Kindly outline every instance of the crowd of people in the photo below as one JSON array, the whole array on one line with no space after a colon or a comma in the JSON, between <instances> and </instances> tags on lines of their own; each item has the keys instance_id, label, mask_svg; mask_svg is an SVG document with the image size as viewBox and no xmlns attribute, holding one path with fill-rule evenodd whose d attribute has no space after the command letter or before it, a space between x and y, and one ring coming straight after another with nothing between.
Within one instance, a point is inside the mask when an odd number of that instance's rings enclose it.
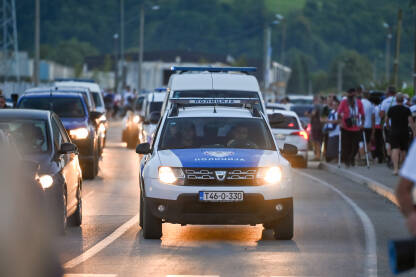
<instances>
[{"instance_id":1,"label":"crowd of people","mask_svg":"<svg viewBox=\"0 0 416 277\"><path fill-rule=\"evenodd\" d=\"M306 114L310 117L311 131L311 138L315 155L315 160L320 160L323 156L328 162L336 161L340 154L340 162L344 163L346 167L368 164L372 162L385 163L393 170L393 175L398 175L400 165L404 160L407 151L416 134L415 118L416 114L416 96L411 99L406 94L396 93L395 87L389 87L385 95L372 95L361 87L349 89L341 99L334 95L324 96L315 96L313 109Z\"/></svg>"}]
</instances>

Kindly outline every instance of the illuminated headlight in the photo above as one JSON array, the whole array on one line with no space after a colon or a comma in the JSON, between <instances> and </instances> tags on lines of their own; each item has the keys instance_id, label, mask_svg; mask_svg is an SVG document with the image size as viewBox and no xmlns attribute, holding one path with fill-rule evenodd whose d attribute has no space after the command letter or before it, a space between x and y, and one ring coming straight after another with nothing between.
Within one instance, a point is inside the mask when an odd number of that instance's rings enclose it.
<instances>
[{"instance_id":1,"label":"illuminated headlight","mask_svg":"<svg viewBox=\"0 0 416 277\"><path fill-rule=\"evenodd\" d=\"M88 129L84 127L82 128L74 129L69 132L72 139L77 140L82 139L86 139L88 137L89 133Z\"/></svg>"},{"instance_id":2,"label":"illuminated headlight","mask_svg":"<svg viewBox=\"0 0 416 277\"><path fill-rule=\"evenodd\" d=\"M178 184L182 182L183 182L184 176L184 175L183 171L179 168L174 168L163 166L161 167L159 167L159 173L158 171L159 176L159 180L163 183L168 184Z\"/></svg>"},{"instance_id":3,"label":"illuminated headlight","mask_svg":"<svg viewBox=\"0 0 416 277\"><path fill-rule=\"evenodd\" d=\"M282 171L280 167L276 166L274 167L261 168L258 170L257 177L258 179L263 180L268 184L272 184L272 185L280 183L282 179Z\"/></svg>"},{"instance_id":4,"label":"illuminated headlight","mask_svg":"<svg viewBox=\"0 0 416 277\"><path fill-rule=\"evenodd\" d=\"M100 124L99 126L99 130L101 133L105 133L106 129L104 125L105 124Z\"/></svg>"},{"instance_id":5,"label":"illuminated headlight","mask_svg":"<svg viewBox=\"0 0 416 277\"><path fill-rule=\"evenodd\" d=\"M140 121L140 116L136 115L133 117L133 122L135 123L139 123Z\"/></svg>"},{"instance_id":6,"label":"illuminated headlight","mask_svg":"<svg viewBox=\"0 0 416 277\"><path fill-rule=\"evenodd\" d=\"M45 189L50 188L53 184L53 178L49 175L43 175L39 177L38 180L42 188Z\"/></svg>"}]
</instances>

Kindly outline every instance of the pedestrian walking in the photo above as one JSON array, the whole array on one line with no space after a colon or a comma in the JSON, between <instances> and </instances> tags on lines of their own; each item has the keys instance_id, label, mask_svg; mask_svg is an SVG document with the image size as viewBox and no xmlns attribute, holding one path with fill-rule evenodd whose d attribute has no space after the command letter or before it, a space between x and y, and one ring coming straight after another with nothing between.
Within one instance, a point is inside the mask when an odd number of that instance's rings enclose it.
<instances>
[{"instance_id":1,"label":"pedestrian walking","mask_svg":"<svg viewBox=\"0 0 416 277\"><path fill-rule=\"evenodd\" d=\"M320 97L315 95L314 100L314 106L313 110L307 115L310 117L311 129L311 138L314 150L314 161L319 161L321 157L321 149L323 137L323 128L321 120L321 112Z\"/></svg>"},{"instance_id":2,"label":"pedestrian walking","mask_svg":"<svg viewBox=\"0 0 416 277\"><path fill-rule=\"evenodd\" d=\"M395 87L391 86L387 88L387 97L382 101L381 106L380 112L379 114L382 120L383 124L384 136L387 161L387 164L390 168L392 164L391 161L391 130L387 127L386 120L387 113L389 109L397 104L395 94L396 96L396 91Z\"/></svg>"},{"instance_id":3,"label":"pedestrian walking","mask_svg":"<svg viewBox=\"0 0 416 277\"><path fill-rule=\"evenodd\" d=\"M372 148L370 146L372 141L374 141L375 131L375 122L374 109L373 105L369 100L369 96L370 96L368 91L365 91L361 93L360 98L361 101L363 106L365 119L364 122L364 132L365 140L367 144L365 147L364 143L364 138L362 135L359 145L359 152L362 164L364 161L365 163L365 148L366 146L368 150Z\"/></svg>"},{"instance_id":4,"label":"pedestrian walking","mask_svg":"<svg viewBox=\"0 0 416 277\"><path fill-rule=\"evenodd\" d=\"M342 160L347 167L355 165L355 157L358 151L358 145L363 127L364 119L364 113L363 106L360 100L356 98L356 92L355 88L350 88L348 92L347 98L342 101L338 109L338 113L341 120L341 135Z\"/></svg>"},{"instance_id":5,"label":"pedestrian walking","mask_svg":"<svg viewBox=\"0 0 416 277\"><path fill-rule=\"evenodd\" d=\"M412 193L414 186L416 183L416 138L413 142L408 155L406 159L400 172L400 179L396 189L396 193L397 199L399 203L401 211L407 219L407 225L410 233L414 236L416 236L416 211L414 206L414 202Z\"/></svg>"},{"instance_id":6,"label":"pedestrian walking","mask_svg":"<svg viewBox=\"0 0 416 277\"><path fill-rule=\"evenodd\" d=\"M391 131L391 150L392 148L391 156L393 164L393 174L398 175L399 164L404 160L406 153L408 149L409 139L409 126L410 126L415 136L416 132L413 119L411 115L410 109L404 106L404 98L403 94L399 93L396 96L397 105L389 109L387 116L387 125Z\"/></svg>"},{"instance_id":7,"label":"pedestrian walking","mask_svg":"<svg viewBox=\"0 0 416 277\"><path fill-rule=\"evenodd\" d=\"M0 109L6 109L7 107L6 102L6 98L2 95L0 95Z\"/></svg>"},{"instance_id":8,"label":"pedestrian walking","mask_svg":"<svg viewBox=\"0 0 416 277\"><path fill-rule=\"evenodd\" d=\"M374 117L374 138L372 142L372 143L375 147L374 153L374 157L377 158L378 163L383 163L385 155L384 154L384 150L385 144L384 146L383 130L382 121L380 115L381 103L381 99L377 98L373 104L374 108L373 107Z\"/></svg>"},{"instance_id":9,"label":"pedestrian walking","mask_svg":"<svg viewBox=\"0 0 416 277\"><path fill-rule=\"evenodd\" d=\"M338 111L339 101L337 97L333 96L330 103L330 111L324 128L328 136L328 140L327 144L325 157L327 162L331 162L333 160L337 158L338 154L339 138L340 131L337 109Z\"/></svg>"}]
</instances>

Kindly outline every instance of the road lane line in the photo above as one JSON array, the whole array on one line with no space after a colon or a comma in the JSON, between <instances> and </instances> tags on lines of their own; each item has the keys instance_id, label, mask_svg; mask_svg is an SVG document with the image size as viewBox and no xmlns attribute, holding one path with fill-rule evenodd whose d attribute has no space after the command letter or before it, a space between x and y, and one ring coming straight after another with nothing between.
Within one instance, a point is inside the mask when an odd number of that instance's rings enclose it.
<instances>
[{"instance_id":1,"label":"road lane line","mask_svg":"<svg viewBox=\"0 0 416 277\"><path fill-rule=\"evenodd\" d=\"M67 269L72 268L84 262L98 253L109 245L125 233L126 231L139 222L139 213L119 227L112 233L106 237L84 252L80 255L65 263L63 267Z\"/></svg>"},{"instance_id":2,"label":"road lane line","mask_svg":"<svg viewBox=\"0 0 416 277\"><path fill-rule=\"evenodd\" d=\"M304 172L297 170L293 171L307 178L312 179L321 184L329 188L335 192L348 203L359 217L362 224L364 228L365 238L365 249L366 253L365 270L365 276L373 277L377 277L377 254L376 235L374 227L371 221L365 212L350 198L338 189L330 184L314 176Z\"/></svg>"}]
</instances>

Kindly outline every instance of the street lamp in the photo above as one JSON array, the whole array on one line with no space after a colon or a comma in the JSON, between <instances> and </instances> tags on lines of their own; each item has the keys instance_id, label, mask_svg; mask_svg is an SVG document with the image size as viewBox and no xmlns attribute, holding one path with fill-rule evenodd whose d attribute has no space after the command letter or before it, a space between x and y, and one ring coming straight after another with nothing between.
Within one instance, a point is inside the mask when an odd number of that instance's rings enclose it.
<instances>
[{"instance_id":1,"label":"street lamp","mask_svg":"<svg viewBox=\"0 0 416 277\"><path fill-rule=\"evenodd\" d=\"M144 34L145 14L145 7L143 2L140 7L140 26L139 43L139 47L138 68L138 92L140 93L143 88L142 79L142 72L144 45ZM150 9L156 11L160 9L160 5L153 5Z\"/></svg>"},{"instance_id":2,"label":"street lamp","mask_svg":"<svg viewBox=\"0 0 416 277\"><path fill-rule=\"evenodd\" d=\"M270 84L269 75L271 60L272 51L271 42L271 25L277 25L285 18L280 14L276 14L275 17L276 19L271 22L270 24L266 25L265 32L264 54L264 68L263 75L264 89L268 89L268 88Z\"/></svg>"},{"instance_id":3,"label":"street lamp","mask_svg":"<svg viewBox=\"0 0 416 277\"><path fill-rule=\"evenodd\" d=\"M388 23L384 22L383 21L383 26L388 32L386 36L385 58L385 76L386 82L389 82L390 80L390 48L392 36L392 32L391 27Z\"/></svg>"}]
</instances>

